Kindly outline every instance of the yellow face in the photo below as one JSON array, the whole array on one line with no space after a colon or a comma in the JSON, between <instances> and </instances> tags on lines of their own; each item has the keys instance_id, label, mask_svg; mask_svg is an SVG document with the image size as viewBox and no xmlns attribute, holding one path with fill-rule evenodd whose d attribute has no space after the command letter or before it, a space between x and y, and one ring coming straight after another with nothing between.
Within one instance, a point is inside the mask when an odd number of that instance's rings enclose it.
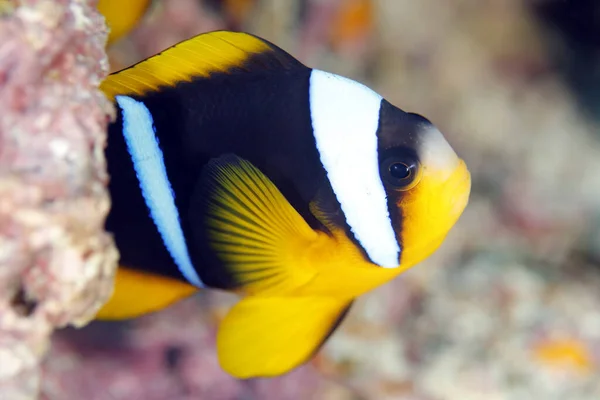
<instances>
[{"instance_id":1,"label":"yellow face","mask_svg":"<svg viewBox=\"0 0 600 400\"><path fill-rule=\"evenodd\" d=\"M400 261L402 270L409 268L422 261L434 252L441 244L449 231L459 218L468 203L471 182L469 172L463 160L457 160L457 164L453 169L445 170L425 165L421 181L414 187L406 192L396 204L402 215L402 221L399 234L403 248Z\"/></svg>"},{"instance_id":2,"label":"yellow face","mask_svg":"<svg viewBox=\"0 0 600 400\"><path fill-rule=\"evenodd\" d=\"M379 176L383 184L389 217L387 221L391 226L388 233L381 229L374 229L369 232L375 239L370 247L364 246L365 240L359 240L352 230L338 222L327 225L337 243L334 247L324 242L323 249L317 252L317 259L324 264L317 279L310 285L312 293L331 293L335 291L337 295L359 295L393 278L402 272L427 258L440 246L448 233L457 221L468 203L471 183L470 174L463 160L459 158L438 129L425 119L414 114L407 114L390 106L391 114L378 133L380 146L378 150ZM399 250L396 257L392 254L387 264L377 263L372 255L382 254L381 249L394 248L395 244ZM360 208L362 216L370 211L366 208ZM385 224L379 224L375 228L386 228Z\"/></svg>"},{"instance_id":3,"label":"yellow face","mask_svg":"<svg viewBox=\"0 0 600 400\"><path fill-rule=\"evenodd\" d=\"M415 149L416 156L403 188L400 185L398 189L388 186L386 190L389 198L393 198L399 215L391 220L401 245L400 267L404 270L423 260L433 253L441 244L449 231L459 218L468 203L471 181L469 172L463 160L459 158L440 132L432 125L422 126L417 134L419 138L416 142ZM381 171L382 176L390 171Z\"/></svg>"}]
</instances>

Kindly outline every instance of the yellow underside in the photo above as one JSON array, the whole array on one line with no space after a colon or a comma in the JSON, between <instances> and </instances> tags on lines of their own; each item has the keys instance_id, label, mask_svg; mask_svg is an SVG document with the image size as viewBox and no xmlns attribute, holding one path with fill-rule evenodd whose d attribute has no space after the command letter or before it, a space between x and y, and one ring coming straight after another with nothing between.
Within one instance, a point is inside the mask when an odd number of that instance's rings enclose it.
<instances>
[{"instance_id":1,"label":"yellow underside","mask_svg":"<svg viewBox=\"0 0 600 400\"><path fill-rule=\"evenodd\" d=\"M456 223L467 203L470 190L470 175L463 161L460 161L450 175L443 178L430 174L416 187L405 193L399 206L403 215L401 264L396 268L383 268L375 266L366 260L353 241L348 238L343 230L334 226L329 227L333 235L320 234L310 245L304 244L302 250L304 264L310 265L317 270L309 284L296 285L288 294L302 296L333 296L337 298L354 298L387 282L403 272L429 257L443 242L451 227ZM292 264L292 268L303 268L303 264L297 262Z\"/></svg>"},{"instance_id":2,"label":"yellow underside","mask_svg":"<svg viewBox=\"0 0 600 400\"><path fill-rule=\"evenodd\" d=\"M95 318L103 320L115 320L133 318L162 309L177 301L194 294L198 289L193 286L174 279L130 269L121 266L117 272L113 295L98 313Z\"/></svg>"}]
</instances>

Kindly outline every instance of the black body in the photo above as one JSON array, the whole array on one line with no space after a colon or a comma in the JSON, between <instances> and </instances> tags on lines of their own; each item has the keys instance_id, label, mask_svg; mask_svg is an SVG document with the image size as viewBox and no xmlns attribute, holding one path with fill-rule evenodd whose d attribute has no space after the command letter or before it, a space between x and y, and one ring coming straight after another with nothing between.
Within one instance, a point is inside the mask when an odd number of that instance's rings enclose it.
<instances>
[{"instance_id":1,"label":"black body","mask_svg":"<svg viewBox=\"0 0 600 400\"><path fill-rule=\"evenodd\" d=\"M190 208L190 200L203 167L210 159L228 153L233 153L253 163L274 183L297 211L314 227L320 224L308 210L308 205L326 180L312 133L308 92L310 69L299 64L294 69L247 74L223 73L213 75L210 79L198 79L192 82L183 82L174 87L166 87L141 97L131 96L146 105L153 116L156 134L160 146L192 260L203 282L211 287L228 288L236 286L202 239L203 228L189 226L187 215ZM110 127L106 155L111 178L109 187L113 205L106 222L106 229L113 233L121 255L121 265L185 280L172 260L148 212L122 132L122 117L119 109L119 117Z\"/></svg>"}]
</instances>

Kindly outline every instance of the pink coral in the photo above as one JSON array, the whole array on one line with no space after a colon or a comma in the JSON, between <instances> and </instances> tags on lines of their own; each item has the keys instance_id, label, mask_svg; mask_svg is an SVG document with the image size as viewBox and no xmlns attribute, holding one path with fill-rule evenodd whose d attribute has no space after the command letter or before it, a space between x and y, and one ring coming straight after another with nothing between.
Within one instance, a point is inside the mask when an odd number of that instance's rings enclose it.
<instances>
[{"instance_id":1,"label":"pink coral","mask_svg":"<svg viewBox=\"0 0 600 400\"><path fill-rule=\"evenodd\" d=\"M0 166L0 392L3 398L17 399L35 397L39 383L37 366L48 345L48 338L54 327L86 323L110 293L117 255L110 238L103 230L104 218L110 204L105 187L107 179L103 154L107 116L113 109L97 88L108 70L104 47L106 33L102 18L93 7L93 2L80 0L42 1L29 0L7 5L3 2L0 11Z\"/></svg>"}]
</instances>

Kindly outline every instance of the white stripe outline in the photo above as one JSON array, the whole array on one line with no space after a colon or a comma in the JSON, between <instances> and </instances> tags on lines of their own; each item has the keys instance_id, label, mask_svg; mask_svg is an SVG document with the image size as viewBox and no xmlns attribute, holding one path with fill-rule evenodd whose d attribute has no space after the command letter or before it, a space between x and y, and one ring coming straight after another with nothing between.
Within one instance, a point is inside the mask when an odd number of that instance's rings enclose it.
<instances>
[{"instance_id":1,"label":"white stripe outline","mask_svg":"<svg viewBox=\"0 0 600 400\"><path fill-rule=\"evenodd\" d=\"M127 96L116 96L115 99L122 111L123 119L123 134L133 163L143 196L153 221L161 236L164 244L183 276L192 284L198 287L205 287L191 261L175 203L174 194L167 175L163 154L159 146L151 113L143 103Z\"/></svg>"},{"instance_id":2,"label":"white stripe outline","mask_svg":"<svg viewBox=\"0 0 600 400\"><path fill-rule=\"evenodd\" d=\"M395 268L399 266L399 257L400 249L391 221L387 204L387 196L379 172L377 140L377 131L379 123L379 115L382 97L367 87L357 82L335 74L313 69L310 76L309 91L310 110L314 135L322 164L349 226L355 237L373 263L385 268Z\"/></svg>"}]
</instances>

